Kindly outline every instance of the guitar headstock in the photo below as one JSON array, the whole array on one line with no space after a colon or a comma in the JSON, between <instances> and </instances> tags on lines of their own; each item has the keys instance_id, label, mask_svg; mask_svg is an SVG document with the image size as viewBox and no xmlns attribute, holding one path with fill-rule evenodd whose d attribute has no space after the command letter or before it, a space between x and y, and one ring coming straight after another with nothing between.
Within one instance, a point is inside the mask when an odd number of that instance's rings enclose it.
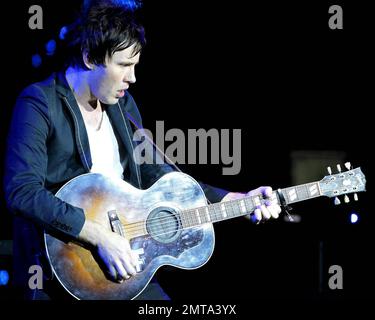
<instances>
[{"instance_id":1,"label":"guitar headstock","mask_svg":"<svg viewBox=\"0 0 375 320\"><path fill-rule=\"evenodd\" d=\"M340 165L337 165L338 173L333 175L329 166L328 169L329 175L325 176L319 183L322 195L329 197L335 197L335 204L340 204L340 200L337 197L341 195L345 195L344 200L345 202L349 202L349 198L346 194L354 193L354 200L358 200L357 192L361 192L365 191L366 179L360 167L352 169L350 163L346 163L345 166L348 170L348 171L341 172L341 168Z\"/></svg>"}]
</instances>

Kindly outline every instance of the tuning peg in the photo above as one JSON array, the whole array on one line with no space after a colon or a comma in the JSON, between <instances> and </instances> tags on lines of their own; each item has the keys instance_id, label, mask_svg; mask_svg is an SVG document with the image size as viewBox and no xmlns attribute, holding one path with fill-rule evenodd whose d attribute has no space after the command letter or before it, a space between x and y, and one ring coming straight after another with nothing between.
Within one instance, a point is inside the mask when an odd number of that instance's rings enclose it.
<instances>
[{"instance_id":1,"label":"tuning peg","mask_svg":"<svg viewBox=\"0 0 375 320\"><path fill-rule=\"evenodd\" d=\"M341 168L340 164L337 164L337 169L340 174L341 172Z\"/></svg>"},{"instance_id":2,"label":"tuning peg","mask_svg":"<svg viewBox=\"0 0 375 320\"><path fill-rule=\"evenodd\" d=\"M335 197L334 202L335 205L337 205L341 204L341 202L338 197Z\"/></svg>"},{"instance_id":3,"label":"tuning peg","mask_svg":"<svg viewBox=\"0 0 375 320\"><path fill-rule=\"evenodd\" d=\"M344 201L346 203L350 202L350 200L348 196L346 195L345 194Z\"/></svg>"},{"instance_id":4,"label":"tuning peg","mask_svg":"<svg viewBox=\"0 0 375 320\"><path fill-rule=\"evenodd\" d=\"M328 165L327 170L330 176L332 173L332 171L330 165L329 167Z\"/></svg>"},{"instance_id":5,"label":"tuning peg","mask_svg":"<svg viewBox=\"0 0 375 320\"><path fill-rule=\"evenodd\" d=\"M351 170L352 167L350 162L347 162L344 164L347 170Z\"/></svg>"},{"instance_id":6,"label":"tuning peg","mask_svg":"<svg viewBox=\"0 0 375 320\"><path fill-rule=\"evenodd\" d=\"M357 193L354 193L354 200L357 201L358 201L358 197Z\"/></svg>"}]
</instances>

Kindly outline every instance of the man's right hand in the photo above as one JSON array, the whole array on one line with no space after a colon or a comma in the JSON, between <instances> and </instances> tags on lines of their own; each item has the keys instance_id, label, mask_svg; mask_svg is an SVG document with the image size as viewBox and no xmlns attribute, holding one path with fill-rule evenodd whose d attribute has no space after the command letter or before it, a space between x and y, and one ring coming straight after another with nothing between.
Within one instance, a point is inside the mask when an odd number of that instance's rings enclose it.
<instances>
[{"instance_id":1,"label":"man's right hand","mask_svg":"<svg viewBox=\"0 0 375 320\"><path fill-rule=\"evenodd\" d=\"M99 256L102 260L107 269L107 271L113 281L121 282L136 274L136 269L138 265L138 255L132 251L128 240L125 238L117 234L106 229L99 224L90 220L86 220L84 225L78 237L79 240L92 245L96 248Z\"/></svg>"}]
</instances>

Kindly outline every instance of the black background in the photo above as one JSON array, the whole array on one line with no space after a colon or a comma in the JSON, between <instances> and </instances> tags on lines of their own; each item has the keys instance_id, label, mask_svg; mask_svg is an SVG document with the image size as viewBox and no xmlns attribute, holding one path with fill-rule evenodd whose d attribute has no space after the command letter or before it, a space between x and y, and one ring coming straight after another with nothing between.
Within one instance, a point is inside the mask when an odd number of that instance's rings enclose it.
<instances>
[{"instance_id":1,"label":"black background","mask_svg":"<svg viewBox=\"0 0 375 320\"><path fill-rule=\"evenodd\" d=\"M144 1L142 12L148 42L137 68L137 82L130 90L142 114L145 127L154 130L156 120L164 120L166 128L242 129L242 170L237 176L222 176L222 165L181 165L182 169L201 181L233 191L246 191L262 185L270 185L275 188L291 186L291 152L304 150L344 152L354 166L361 166L367 178L367 192L359 194L360 202L334 207L330 199L324 198L295 205L293 212L302 216L301 224L289 224L283 219L256 226L243 219L216 224L216 246L212 258L200 269L188 271L166 267L158 271L160 281L172 299L247 299L323 299L370 298L373 294L374 219L370 205L373 171L371 167L373 87L373 12L367 3L360 1L350 2L282 1L243 2L231 1L169 1ZM81 1L15 1L7 3L4 14L12 19L2 20L2 53L1 154L4 154L6 135L15 99L24 86L47 77L60 63L58 34L61 26L71 22ZM333 4L341 4L344 11L344 30L330 30L328 26L328 7ZM44 21L43 30L30 30L28 26L28 9L34 3L43 7ZM343 267L344 290L328 289L328 267L335 264ZM5 206L2 192L0 203L0 239L11 239L11 220ZM46 57L44 45L50 39L57 40L57 56ZM41 53L43 63L39 69L31 68L31 55ZM351 225L347 217L354 211L360 214L359 224ZM7 268L8 257L3 256L2 263ZM327 170L321 167L321 179Z\"/></svg>"}]
</instances>

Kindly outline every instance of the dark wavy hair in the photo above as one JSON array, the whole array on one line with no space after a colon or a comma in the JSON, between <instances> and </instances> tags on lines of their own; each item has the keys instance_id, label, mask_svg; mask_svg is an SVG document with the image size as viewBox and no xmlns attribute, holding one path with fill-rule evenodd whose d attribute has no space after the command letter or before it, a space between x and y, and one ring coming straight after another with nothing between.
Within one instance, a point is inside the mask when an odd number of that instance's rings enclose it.
<instances>
[{"instance_id":1,"label":"dark wavy hair","mask_svg":"<svg viewBox=\"0 0 375 320\"><path fill-rule=\"evenodd\" d=\"M71 65L82 68L86 68L81 55L86 51L89 62L99 65L104 65L107 54L110 58L114 53L135 45L133 53L134 56L143 49L146 43L144 28L138 21L136 13L128 8L121 5L117 5L109 1L98 1L89 7L84 7L81 16L70 26L66 37L67 47L66 52L68 56L66 62L66 66Z\"/></svg>"}]
</instances>

